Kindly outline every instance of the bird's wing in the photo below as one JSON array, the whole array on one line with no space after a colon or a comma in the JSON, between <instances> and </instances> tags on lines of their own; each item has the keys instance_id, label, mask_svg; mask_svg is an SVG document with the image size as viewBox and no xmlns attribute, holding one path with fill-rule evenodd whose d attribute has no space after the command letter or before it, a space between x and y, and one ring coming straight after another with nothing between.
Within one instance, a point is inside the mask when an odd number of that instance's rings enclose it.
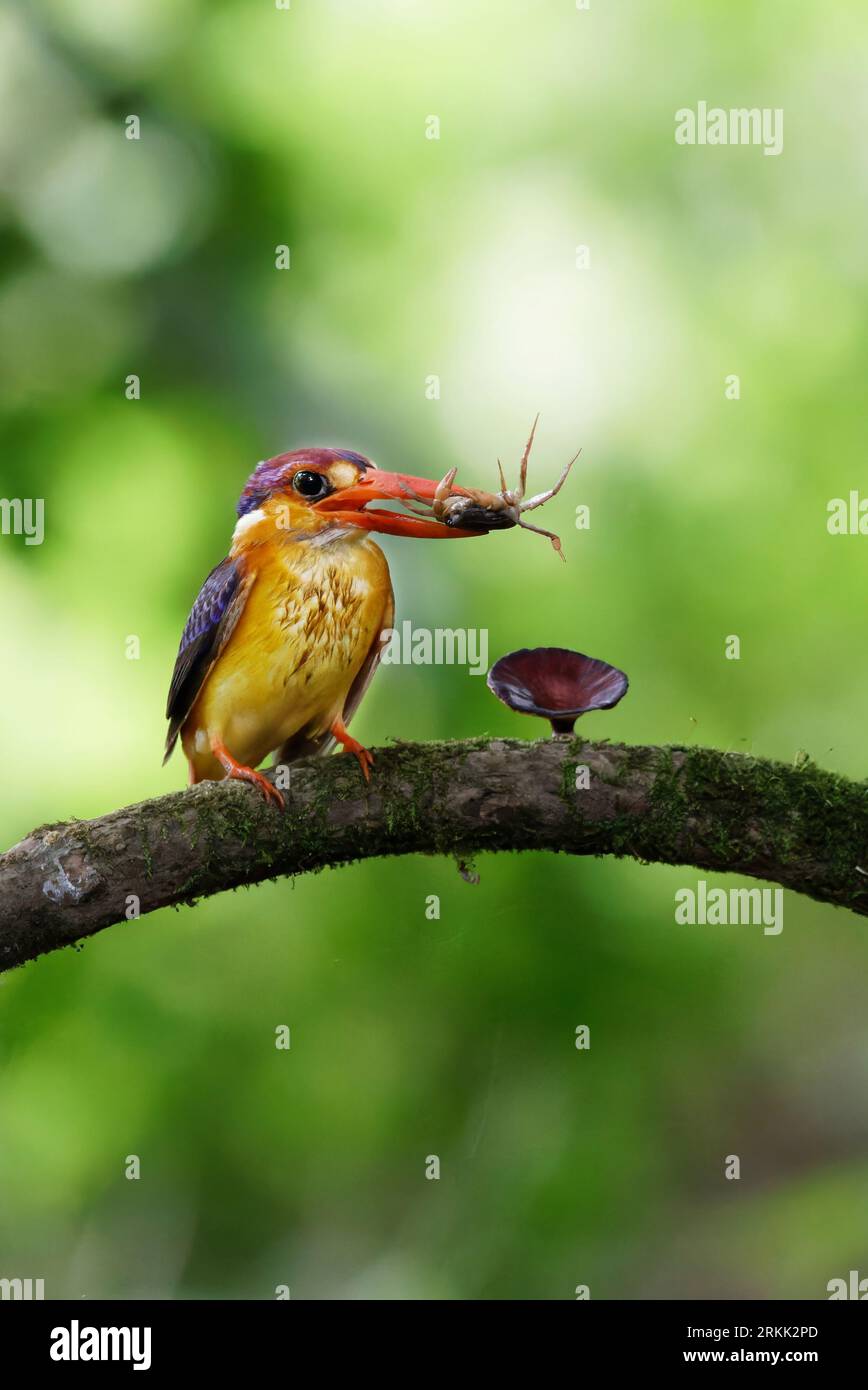
<instances>
[{"instance_id":1,"label":"bird's wing","mask_svg":"<svg viewBox=\"0 0 868 1390\"><path fill-rule=\"evenodd\" d=\"M393 627L395 614L394 595L390 586L386 599L382 616L369 651L349 691L343 710L343 723L348 726L370 683L381 658L383 647L381 636L382 632Z\"/></svg>"},{"instance_id":2,"label":"bird's wing","mask_svg":"<svg viewBox=\"0 0 868 1390\"><path fill-rule=\"evenodd\" d=\"M242 613L255 577L253 573L245 577L234 560L227 558L214 568L203 583L183 631L168 695L166 717L170 720L163 763L167 761L173 750L179 733L213 665L223 650Z\"/></svg>"},{"instance_id":3,"label":"bird's wing","mask_svg":"<svg viewBox=\"0 0 868 1390\"><path fill-rule=\"evenodd\" d=\"M342 714L344 725L348 726L372 679L382 653L381 632L393 627L395 610L393 593L390 586L380 622L368 653L347 695ZM299 733L286 741L274 755L274 764L289 763L305 757L325 754L331 751L337 741L330 732L326 731L318 735L308 736Z\"/></svg>"}]
</instances>

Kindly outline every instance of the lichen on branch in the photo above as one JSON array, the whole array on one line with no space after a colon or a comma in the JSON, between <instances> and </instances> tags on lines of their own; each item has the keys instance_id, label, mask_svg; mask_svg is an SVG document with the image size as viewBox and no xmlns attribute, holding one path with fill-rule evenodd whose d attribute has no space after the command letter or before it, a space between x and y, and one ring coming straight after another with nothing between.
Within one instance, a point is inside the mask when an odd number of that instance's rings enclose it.
<instances>
[{"instance_id":1,"label":"lichen on branch","mask_svg":"<svg viewBox=\"0 0 868 1390\"><path fill-rule=\"evenodd\" d=\"M793 766L708 748L629 746L562 738L533 742L482 738L452 743L399 744L378 750L371 783L364 785L355 759L341 756L305 760L291 766L284 815L267 805L253 788L236 782L206 783L88 820L39 827L0 858L0 970L9 968L135 916L278 876L295 875L365 858L416 853L452 855L462 860L483 852L541 850L573 854L630 856L640 861L688 865L767 880L868 916L868 784L852 782L804 761Z\"/></svg>"}]
</instances>

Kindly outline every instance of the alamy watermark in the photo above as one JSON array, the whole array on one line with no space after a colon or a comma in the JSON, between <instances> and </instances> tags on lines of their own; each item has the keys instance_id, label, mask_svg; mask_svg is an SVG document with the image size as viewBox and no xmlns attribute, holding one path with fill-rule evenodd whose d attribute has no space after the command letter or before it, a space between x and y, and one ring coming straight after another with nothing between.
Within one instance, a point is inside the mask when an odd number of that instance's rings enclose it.
<instances>
[{"instance_id":1,"label":"alamy watermark","mask_svg":"<svg viewBox=\"0 0 868 1390\"><path fill-rule=\"evenodd\" d=\"M44 538L44 499L0 498L0 535L6 536L12 534L25 537L25 545L42 545Z\"/></svg>"},{"instance_id":2,"label":"alamy watermark","mask_svg":"<svg viewBox=\"0 0 868 1390\"><path fill-rule=\"evenodd\" d=\"M470 675L484 675L488 668L488 629L443 629L414 628L409 620L404 620L399 628L385 628L379 636L383 646L381 660L384 665L467 665Z\"/></svg>"},{"instance_id":3,"label":"alamy watermark","mask_svg":"<svg viewBox=\"0 0 868 1390\"><path fill-rule=\"evenodd\" d=\"M710 888L704 879L698 881L696 889L690 888L678 889L675 894L675 920L677 924L702 925L763 925L764 935L779 935L783 928L783 889Z\"/></svg>"},{"instance_id":4,"label":"alamy watermark","mask_svg":"<svg viewBox=\"0 0 868 1390\"><path fill-rule=\"evenodd\" d=\"M863 498L857 489L851 489L847 498L832 498L827 503L827 520L826 525L828 533L832 535L868 535L868 497Z\"/></svg>"},{"instance_id":5,"label":"alamy watermark","mask_svg":"<svg viewBox=\"0 0 868 1390\"><path fill-rule=\"evenodd\" d=\"M838 1277L831 1279L826 1286L830 1301L837 1300L849 1300L864 1301L868 1300L868 1277L862 1278L858 1270L852 1269L848 1273L848 1278Z\"/></svg>"},{"instance_id":6,"label":"alamy watermark","mask_svg":"<svg viewBox=\"0 0 868 1390\"><path fill-rule=\"evenodd\" d=\"M77 1319L73 1319L69 1327L57 1325L51 1332L50 1358L54 1361L118 1361L131 1362L133 1371L146 1370L151 1367L151 1327L123 1326L81 1326Z\"/></svg>"},{"instance_id":7,"label":"alamy watermark","mask_svg":"<svg viewBox=\"0 0 868 1390\"><path fill-rule=\"evenodd\" d=\"M0 1300L25 1301L44 1300L45 1296L44 1287L44 1279L22 1278L12 1278L2 1277L0 1281Z\"/></svg>"},{"instance_id":8,"label":"alamy watermark","mask_svg":"<svg viewBox=\"0 0 868 1390\"><path fill-rule=\"evenodd\" d=\"M709 108L705 101L698 101L696 109L681 108L675 112L675 142L681 145L762 145L764 156L777 156L783 151L783 108Z\"/></svg>"}]
</instances>

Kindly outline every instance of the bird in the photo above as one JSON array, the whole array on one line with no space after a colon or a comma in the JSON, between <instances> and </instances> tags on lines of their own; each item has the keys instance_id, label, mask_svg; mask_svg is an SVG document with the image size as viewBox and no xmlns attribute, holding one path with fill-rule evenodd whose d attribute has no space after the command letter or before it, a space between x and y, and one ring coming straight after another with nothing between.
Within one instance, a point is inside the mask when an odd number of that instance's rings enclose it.
<instances>
[{"instance_id":1,"label":"bird","mask_svg":"<svg viewBox=\"0 0 868 1390\"><path fill-rule=\"evenodd\" d=\"M271 752L279 764L330 751L338 743L356 757L366 783L375 758L347 729L372 679L382 651L381 635L394 626L394 599L387 559L370 533L422 538L459 538L485 534L484 530L450 527L434 519L369 507L370 502L414 497L434 502L437 482L382 470L359 452L314 446L281 454L258 463L242 491L229 554L206 577L184 627L169 690L166 713L169 724L163 762L167 762L179 739L188 763L190 784L227 778L252 783L277 809L286 806L282 792L257 768Z\"/></svg>"}]
</instances>

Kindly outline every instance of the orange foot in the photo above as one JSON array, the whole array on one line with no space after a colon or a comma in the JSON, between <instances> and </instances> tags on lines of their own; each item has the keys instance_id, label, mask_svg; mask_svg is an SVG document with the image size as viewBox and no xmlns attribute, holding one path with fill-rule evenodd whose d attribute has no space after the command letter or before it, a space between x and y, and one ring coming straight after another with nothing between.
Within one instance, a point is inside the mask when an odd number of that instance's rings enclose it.
<instances>
[{"instance_id":1,"label":"orange foot","mask_svg":"<svg viewBox=\"0 0 868 1390\"><path fill-rule=\"evenodd\" d=\"M374 758L372 753L349 734L341 718L336 718L330 727L330 731L348 752L352 753L357 759L366 782L370 782L370 768L374 763Z\"/></svg>"},{"instance_id":2,"label":"orange foot","mask_svg":"<svg viewBox=\"0 0 868 1390\"><path fill-rule=\"evenodd\" d=\"M281 791L272 784L264 775L253 769L236 761L223 743L213 735L210 741L211 751L225 769L228 778L242 780L259 788L268 803L272 802L281 810L285 810L285 801Z\"/></svg>"}]
</instances>

